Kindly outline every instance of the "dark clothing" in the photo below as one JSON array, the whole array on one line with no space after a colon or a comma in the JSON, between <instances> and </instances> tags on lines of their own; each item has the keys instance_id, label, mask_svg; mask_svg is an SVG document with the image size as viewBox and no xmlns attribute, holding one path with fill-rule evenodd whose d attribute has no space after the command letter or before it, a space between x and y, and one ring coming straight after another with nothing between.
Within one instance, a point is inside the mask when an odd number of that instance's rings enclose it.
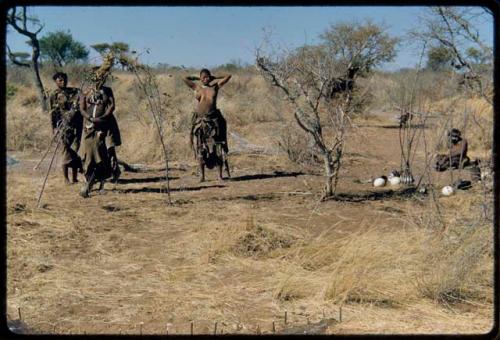
<instances>
[{"instance_id":1,"label":"dark clothing","mask_svg":"<svg viewBox=\"0 0 500 340\"><path fill-rule=\"evenodd\" d=\"M118 126L112 114L100 122L92 122L84 118L83 142L82 155L83 169L87 179L94 173L94 180L105 180L111 176L111 168L110 159L107 149L111 145L105 145L108 140L116 145L116 141L120 145L122 140L116 139L116 130L119 134ZM86 104L86 112L90 117L97 118L102 117L106 112L110 105L114 105L114 97L111 88L107 87L103 87L98 91L82 98Z\"/></svg>"},{"instance_id":2,"label":"dark clothing","mask_svg":"<svg viewBox=\"0 0 500 340\"><path fill-rule=\"evenodd\" d=\"M83 119L78 107L78 100L79 90L75 88L67 87L63 89L57 89L49 96L49 103L52 126L53 129L60 129L60 135L62 146L62 160L63 164L75 168L81 168L81 160L77 153L80 145L83 123Z\"/></svg>"},{"instance_id":3,"label":"dark clothing","mask_svg":"<svg viewBox=\"0 0 500 340\"><path fill-rule=\"evenodd\" d=\"M455 169L462 168L468 165L470 161L469 157L467 156L468 144L465 139L461 139L456 143L449 145L449 153L437 155L434 167L436 171L444 171L448 169Z\"/></svg>"},{"instance_id":4,"label":"dark clothing","mask_svg":"<svg viewBox=\"0 0 500 340\"><path fill-rule=\"evenodd\" d=\"M226 122L219 109L206 114L201 114L194 112L192 116L192 124L190 136L190 142L195 154L195 157L202 160L209 170L218 164L222 164L224 155L228 153L227 138L227 129Z\"/></svg>"}]
</instances>

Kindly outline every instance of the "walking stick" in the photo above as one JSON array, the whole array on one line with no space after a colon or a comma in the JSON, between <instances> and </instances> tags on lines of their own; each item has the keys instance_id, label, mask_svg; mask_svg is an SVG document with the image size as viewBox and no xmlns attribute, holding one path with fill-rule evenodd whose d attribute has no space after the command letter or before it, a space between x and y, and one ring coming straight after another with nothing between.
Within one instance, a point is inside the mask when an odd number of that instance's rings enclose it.
<instances>
[{"instance_id":1,"label":"walking stick","mask_svg":"<svg viewBox=\"0 0 500 340\"><path fill-rule=\"evenodd\" d=\"M57 129L57 130L50 142L50 143L47 149L40 160L35 166L33 169L33 170L37 170L38 168L41 164L49 152L54 142L59 135L61 130L59 129Z\"/></svg>"},{"instance_id":2,"label":"walking stick","mask_svg":"<svg viewBox=\"0 0 500 340\"><path fill-rule=\"evenodd\" d=\"M48 168L43 184L39 195L37 203L37 207L40 208L40 204L42 195L47 181L48 177L49 174L58 149L61 143L62 139L60 138L57 143Z\"/></svg>"}]
</instances>

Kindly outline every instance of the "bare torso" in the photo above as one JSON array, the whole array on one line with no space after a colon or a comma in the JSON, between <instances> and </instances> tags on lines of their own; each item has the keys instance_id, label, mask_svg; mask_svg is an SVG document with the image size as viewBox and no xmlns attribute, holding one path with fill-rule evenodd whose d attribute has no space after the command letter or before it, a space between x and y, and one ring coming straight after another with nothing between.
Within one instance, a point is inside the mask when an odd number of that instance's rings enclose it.
<instances>
[{"instance_id":1,"label":"bare torso","mask_svg":"<svg viewBox=\"0 0 500 340\"><path fill-rule=\"evenodd\" d=\"M207 86L197 85L195 95L198 102L196 109L196 112L200 114L208 114L211 112L216 110L217 108L216 104L219 87L217 84Z\"/></svg>"}]
</instances>

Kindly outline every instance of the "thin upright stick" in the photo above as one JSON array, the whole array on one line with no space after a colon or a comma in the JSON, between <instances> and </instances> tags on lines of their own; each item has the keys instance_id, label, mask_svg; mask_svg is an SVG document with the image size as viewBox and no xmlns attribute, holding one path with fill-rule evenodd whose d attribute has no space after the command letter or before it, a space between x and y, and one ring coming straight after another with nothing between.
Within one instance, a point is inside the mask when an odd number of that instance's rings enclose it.
<instances>
[{"instance_id":1,"label":"thin upright stick","mask_svg":"<svg viewBox=\"0 0 500 340\"><path fill-rule=\"evenodd\" d=\"M53 162L57 153L57 151L61 143L61 139L59 139L58 144L57 142L56 147L52 156L51 161L48 168L43 184L39 195L37 203L37 207L40 208L41 198L47 181L50 171L52 167Z\"/></svg>"},{"instance_id":2,"label":"thin upright stick","mask_svg":"<svg viewBox=\"0 0 500 340\"><path fill-rule=\"evenodd\" d=\"M153 95L148 90L147 86L141 78L139 77L137 68L134 66L133 71L138 82L140 86L145 93L155 125L156 125L162 148L163 149L166 168L165 170L166 174L166 180L168 203L172 204L171 200L169 182L169 173L168 158L168 154L164 140L162 131L161 124L154 110L161 110L161 107L156 106L154 102L153 102L151 98ZM147 76L151 76L147 70Z\"/></svg>"},{"instance_id":3,"label":"thin upright stick","mask_svg":"<svg viewBox=\"0 0 500 340\"><path fill-rule=\"evenodd\" d=\"M37 170L38 168L41 164L49 152L54 142L59 135L60 131L59 129L58 129L52 138L47 149L40 160L35 166L33 169L33 170Z\"/></svg>"}]
</instances>

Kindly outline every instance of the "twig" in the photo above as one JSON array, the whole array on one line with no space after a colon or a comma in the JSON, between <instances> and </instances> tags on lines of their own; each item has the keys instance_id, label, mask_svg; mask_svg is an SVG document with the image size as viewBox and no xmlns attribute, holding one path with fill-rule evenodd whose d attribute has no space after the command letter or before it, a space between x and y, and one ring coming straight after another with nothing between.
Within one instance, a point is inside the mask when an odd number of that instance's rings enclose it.
<instances>
[{"instance_id":1,"label":"twig","mask_svg":"<svg viewBox=\"0 0 500 340\"><path fill-rule=\"evenodd\" d=\"M49 152L53 144L53 143L59 135L59 134L61 130L59 129L58 129L52 138L47 149L38 163L37 163L33 169L33 170L37 170L38 168L41 164Z\"/></svg>"},{"instance_id":2,"label":"twig","mask_svg":"<svg viewBox=\"0 0 500 340\"><path fill-rule=\"evenodd\" d=\"M37 207L40 208L40 205L42 196L51 168L58 149L61 143L62 139L59 139L50 162L45 178L39 195L37 203Z\"/></svg>"}]
</instances>

